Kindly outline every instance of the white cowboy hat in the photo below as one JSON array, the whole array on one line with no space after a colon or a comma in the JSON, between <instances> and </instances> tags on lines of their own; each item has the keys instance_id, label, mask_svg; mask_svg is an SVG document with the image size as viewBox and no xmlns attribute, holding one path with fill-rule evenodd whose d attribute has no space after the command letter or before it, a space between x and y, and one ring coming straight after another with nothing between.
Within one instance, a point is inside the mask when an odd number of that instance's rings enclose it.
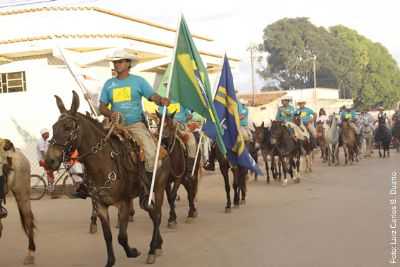
<instances>
[{"instance_id":1,"label":"white cowboy hat","mask_svg":"<svg viewBox=\"0 0 400 267\"><path fill-rule=\"evenodd\" d=\"M293 97L289 96L286 95L282 97L281 100L282 101L290 101L293 99L291 98Z\"/></svg>"},{"instance_id":2,"label":"white cowboy hat","mask_svg":"<svg viewBox=\"0 0 400 267\"><path fill-rule=\"evenodd\" d=\"M297 104L304 103L306 103L306 100L304 99L299 99L295 102L297 102Z\"/></svg>"},{"instance_id":3,"label":"white cowboy hat","mask_svg":"<svg viewBox=\"0 0 400 267\"><path fill-rule=\"evenodd\" d=\"M138 58L130 54L124 49L117 49L119 50L115 50L111 55L106 58L106 60L111 61L124 60L122 59L130 60L133 62L137 62L138 60Z\"/></svg>"},{"instance_id":4,"label":"white cowboy hat","mask_svg":"<svg viewBox=\"0 0 400 267\"><path fill-rule=\"evenodd\" d=\"M49 133L49 130L45 128L41 130L40 131L41 136L42 135L46 133Z\"/></svg>"}]
</instances>

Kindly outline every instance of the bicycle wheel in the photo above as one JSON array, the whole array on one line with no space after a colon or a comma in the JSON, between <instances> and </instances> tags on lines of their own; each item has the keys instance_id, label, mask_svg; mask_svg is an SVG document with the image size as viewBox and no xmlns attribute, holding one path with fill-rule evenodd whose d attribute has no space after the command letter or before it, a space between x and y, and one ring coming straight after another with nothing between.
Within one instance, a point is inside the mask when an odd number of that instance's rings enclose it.
<instances>
[{"instance_id":1,"label":"bicycle wheel","mask_svg":"<svg viewBox=\"0 0 400 267\"><path fill-rule=\"evenodd\" d=\"M76 190L79 184L75 180L72 176L68 174L64 179L63 182L63 190L65 195L70 198L74 198L74 196L72 194L77 191Z\"/></svg>"},{"instance_id":2,"label":"bicycle wheel","mask_svg":"<svg viewBox=\"0 0 400 267\"><path fill-rule=\"evenodd\" d=\"M33 174L32 176L31 174L31 192L30 199L33 200L40 200L45 194L47 190L47 185L45 181L41 176Z\"/></svg>"}]
</instances>

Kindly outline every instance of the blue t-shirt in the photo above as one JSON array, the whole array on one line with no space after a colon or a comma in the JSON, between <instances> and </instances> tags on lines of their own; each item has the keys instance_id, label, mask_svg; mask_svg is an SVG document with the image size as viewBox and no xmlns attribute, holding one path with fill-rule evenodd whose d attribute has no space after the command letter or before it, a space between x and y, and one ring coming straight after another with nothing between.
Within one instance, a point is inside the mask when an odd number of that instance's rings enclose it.
<instances>
[{"instance_id":1,"label":"blue t-shirt","mask_svg":"<svg viewBox=\"0 0 400 267\"><path fill-rule=\"evenodd\" d=\"M303 108L298 108L296 111L296 113L300 114L300 116L304 125L305 125L313 118L314 112L312 109L305 107Z\"/></svg>"},{"instance_id":2,"label":"blue t-shirt","mask_svg":"<svg viewBox=\"0 0 400 267\"><path fill-rule=\"evenodd\" d=\"M145 79L136 75L129 75L126 79L120 80L116 78L109 79L105 84L102 90L100 100L103 103L107 105L111 104L111 110L122 114L124 125L129 125L143 120L143 112L141 100L142 97L149 99L154 93L153 89Z\"/></svg>"},{"instance_id":3,"label":"blue t-shirt","mask_svg":"<svg viewBox=\"0 0 400 267\"><path fill-rule=\"evenodd\" d=\"M355 111L343 111L340 113L340 117L342 121L346 119L347 120L351 120L349 121L356 119L356 115Z\"/></svg>"},{"instance_id":4,"label":"blue t-shirt","mask_svg":"<svg viewBox=\"0 0 400 267\"><path fill-rule=\"evenodd\" d=\"M292 122L295 111L294 107L290 105L286 106L288 107L280 106L278 109L278 111L276 115L276 119L277 121L288 122Z\"/></svg>"},{"instance_id":5,"label":"blue t-shirt","mask_svg":"<svg viewBox=\"0 0 400 267\"><path fill-rule=\"evenodd\" d=\"M248 125L248 108L246 106L239 102L238 105L239 116L245 116L241 119L240 120L240 126L242 126L247 127Z\"/></svg>"}]
</instances>

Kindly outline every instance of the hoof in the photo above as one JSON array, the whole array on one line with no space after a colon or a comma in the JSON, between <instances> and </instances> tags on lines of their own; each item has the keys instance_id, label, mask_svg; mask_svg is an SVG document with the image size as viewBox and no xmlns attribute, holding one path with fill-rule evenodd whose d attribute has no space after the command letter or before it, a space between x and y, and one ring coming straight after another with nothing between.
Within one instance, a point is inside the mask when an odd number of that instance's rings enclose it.
<instances>
[{"instance_id":1,"label":"hoof","mask_svg":"<svg viewBox=\"0 0 400 267\"><path fill-rule=\"evenodd\" d=\"M198 217L198 211L194 211L193 214L194 215L191 217L196 218Z\"/></svg>"},{"instance_id":2,"label":"hoof","mask_svg":"<svg viewBox=\"0 0 400 267\"><path fill-rule=\"evenodd\" d=\"M28 256L26 256L24 260L24 265L30 265L34 264L34 256L30 255Z\"/></svg>"},{"instance_id":3,"label":"hoof","mask_svg":"<svg viewBox=\"0 0 400 267\"><path fill-rule=\"evenodd\" d=\"M163 250L161 249L156 249L155 252L156 256L162 256L163 254Z\"/></svg>"},{"instance_id":4,"label":"hoof","mask_svg":"<svg viewBox=\"0 0 400 267\"><path fill-rule=\"evenodd\" d=\"M128 222L134 222L134 216L132 215L130 215L128 220L130 221Z\"/></svg>"},{"instance_id":5,"label":"hoof","mask_svg":"<svg viewBox=\"0 0 400 267\"><path fill-rule=\"evenodd\" d=\"M238 209L239 209L240 205L239 207L239 204L234 204L233 208Z\"/></svg>"},{"instance_id":6,"label":"hoof","mask_svg":"<svg viewBox=\"0 0 400 267\"><path fill-rule=\"evenodd\" d=\"M153 254L149 254L146 261L147 264L154 264L156 260L156 255Z\"/></svg>"},{"instance_id":7,"label":"hoof","mask_svg":"<svg viewBox=\"0 0 400 267\"><path fill-rule=\"evenodd\" d=\"M240 201L240 203L241 205L245 205L246 204L246 200L244 199Z\"/></svg>"},{"instance_id":8,"label":"hoof","mask_svg":"<svg viewBox=\"0 0 400 267\"><path fill-rule=\"evenodd\" d=\"M300 184L300 178L296 178L295 180L294 178L294 183L298 184L299 182Z\"/></svg>"},{"instance_id":9,"label":"hoof","mask_svg":"<svg viewBox=\"0 0 400 267\"><path fill-rule=\"evenodd\" d=\"M225 209L225 213L231 213L231 208L229 207L230 208L226 207Z\"/></svg>"},{"instance_id":10,"label":"hoof","mask_svg":"<svg viewBox=\"0 0 400 267\"><path fill-rule=\"evenodd\" d=\"M186 224L190 224L194 222L195 218L193 217L187 217L185 222Z\"/></svg>"},{"instance_id":11,"label":"hoof","mask_svg":"<svg viewBox=\"0 0 400 267\"><path fill-rule=\"evenodd\" d=\"M288 183L287 180L285 180L282 182L282 186L285 186L283 187L287 186Z\"/></svg>"},{"instance_id":12,"label":"hoof","mask_svg":"<svg viewBox=\"0 0 400 267\"><path fill-rule=\"evenodd\" d=\"M140 256L142 254L135 248L131 248L129 252L127 253L127 257L130 258L136 258Z\"/></svg>"},{"instance_id":13,"label":"hoof","mask_svg":"<svg viewBox=\"0 0 400 267\"><path fill-rule=\"evenodd\" d=\"M95 224L91 224L90 227L89 233L92 234L97 233L97 225Z\"/></svg>"},{"instance_id":14,"label":"hoof","mask_svg":"<svg viewBox=\"0 0 400 267\"><path fill-rule=\"evenodd\" d=\"M173 222L168 222L167 228L168 227L170 229L176 229L177 227L177 222L175 221L171 221Z\"/></svg>"}]
</instances>

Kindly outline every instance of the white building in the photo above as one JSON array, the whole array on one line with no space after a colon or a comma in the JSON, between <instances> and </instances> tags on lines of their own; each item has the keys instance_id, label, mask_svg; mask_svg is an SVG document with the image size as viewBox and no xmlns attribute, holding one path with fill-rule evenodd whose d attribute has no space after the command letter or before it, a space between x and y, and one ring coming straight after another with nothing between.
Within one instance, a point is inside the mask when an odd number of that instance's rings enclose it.
<instances>
[{"instance_id":1,"label":"white building","mask_svg":"<svg viewBox=\"0 0 400 267\"><path fill-rule=\"evenodd\" d=\"M105 59L117 48L124 48L141 60L132 71L144 77L156 88L161 77L171 59L176 34L176 30L167 26L117 13L97 7L81 6L50 6L0 11L0 71L0 104L1 108L0 123L0 136L13 140L18 147L28 151L34 161L34 143L38 136L41 128L50 128L59 115L53 95L58 94L68 106L72 97L71 91L75 90L79 92L79 88L63 61L58 48L64 48L70 62L74 62L74 69L87 79L84 83L90 87L100 87L105 80L111 77L111 66ZM222 61L222 54L212 50L213 40L207 37L193 34L194 40L209 71L211 83L215 80ZM231 63L234 67L239 60L231 58ZM81 110L89 109L83 100Z\"/></svg>"}]
</instances>

